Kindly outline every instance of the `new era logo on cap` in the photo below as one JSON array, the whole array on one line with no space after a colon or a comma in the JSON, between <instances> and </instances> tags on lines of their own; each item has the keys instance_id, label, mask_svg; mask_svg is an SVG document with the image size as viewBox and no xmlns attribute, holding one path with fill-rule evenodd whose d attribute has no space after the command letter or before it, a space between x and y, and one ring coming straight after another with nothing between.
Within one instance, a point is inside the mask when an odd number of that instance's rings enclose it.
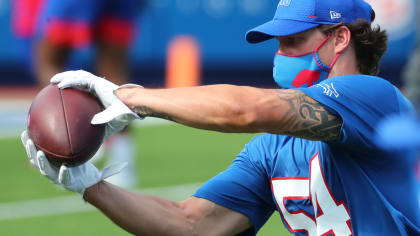
<instances>
[{"instance_id":1,"label":"new era logo on cap","mask_svg":"<svg viewBox=\"0 0 420 236\"><path fill-rule=\"evenodd\" d=\"M342 17L341 14L341 13L334 11L330 11L331 19L340 19Z\"/></svg>"},{"instance_id":2,"label":"new era logo on cap","mask_svg":"<svg viewBox=\"0 0 420 236\"><path fill-rule=\"evenodd\" d=\"M280 0L278 6L278 7L283 6L287 7L290 6L291 0Z\"/></svg>"}]
</instances>

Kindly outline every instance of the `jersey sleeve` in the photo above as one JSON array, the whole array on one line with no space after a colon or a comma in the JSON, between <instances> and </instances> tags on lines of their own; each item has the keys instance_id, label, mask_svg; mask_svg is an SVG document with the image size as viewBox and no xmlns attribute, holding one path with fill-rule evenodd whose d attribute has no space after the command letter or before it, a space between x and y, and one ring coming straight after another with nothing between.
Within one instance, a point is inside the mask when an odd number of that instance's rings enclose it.
<instances>
[{"instance_id":1,"label":"jersey sleeve","mask_svg":"<svg viewBox=\"0 0 420 236\"><path fill-rule=\"evenodd\" d=\"M250 158L250 151L248 150L252 144L248 144L227 169L211 179L202 186L198 190L193 196L206 199L222 206L240 213L246 216L252 221L253 228L239 235L256 235L256 232L262 227L272 214L275 208L272 202L269 179L260 165Z\"/></svg>"},{"instance_id":2,"label":"jersey sleeve","mask_svg":"<svg viewBox=\"0 0 420 236\"><path fill-rule=\"evenodd\" d=\"M388 82L378 77L359 75L351 75L331 78L321 83L308 88L300 88L299 90L303 92L308 96L316 100L332 113L341 117L343 124L338 141L330 142L333 144L342 145L342 148L350 148L354 151L363 151L375 149L377 148L374 141L375 134L375 129L377 122L381 120L386 116L393 114L403 114L412 111L412 107L406 98L405 99L395 87Z\"/></svg>"}]
</instances>

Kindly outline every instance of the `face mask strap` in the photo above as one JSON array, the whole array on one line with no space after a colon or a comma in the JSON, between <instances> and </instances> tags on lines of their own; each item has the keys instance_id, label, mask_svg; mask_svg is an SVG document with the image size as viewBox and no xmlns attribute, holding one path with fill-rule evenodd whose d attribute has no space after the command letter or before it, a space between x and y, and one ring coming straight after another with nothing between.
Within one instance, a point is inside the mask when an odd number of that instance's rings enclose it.
<instances>
[{"instance_id":1,"label":"face mask strap","mask_svg":"<svg viewBox=\"0 0 420 236\"><path fill-rule=\"evenodd\" d=\"M329 34L326 39L324 39L321 43L312 53L316 63L317 63L320 68L329 73L332 68L331 66L328 66L323 63L319 57L319 51L322 46L331 38L331 34Z\"/></svg>"},{"instance_id":2,"label":"face mask strap","mask_svg":"<svg viewBox=\"0 0 420 236\"><path fill-rule=\"evenodd\" d=\"M290 55L283 53L281 53L277 51L276 54L279 55L290 57L300 57L312 54L317 53L322 46L326 43L331 36L331 34L329 34L326 39L321 42L321 43L314 51L298 55Z\"/></svg>"},{"instance_id":3,"label":"face mask strap","mask_svg":"<svg viewBox=\"0 0 420 236\"><path fill-rule=\"evenodd\" d=\"M321 42L321 44L316 48L314 52L318 52L320 49L328 40L329 39L331 38L331 34L329 34L325 40Z\"/></svg>"},{"instance_id":4,"label":"face mask strap","mask_svg":"<svg viewBox=\"0 0 420 236\"><path fill-rule=\"evenodd\" d=\"M327 42L330 37L331 39L331 34L329 34L325 40L320 44L314 52L315 61L316 61L318 65L329 73L332 69L341 54L341 52L337 53L332 62L329 66L324 65L319 57L319 51L322 46Z\"/></svg>"},{"instance_id":5,"label":"face mask strap","mask_svg":"<svg viewBox=\"0 0 420 236\"><path fill-rule=\"evenodd\" d=\"M338 59L341 54L341 52L337 53L332 62L330 66L329 65L330 69L331 70L337 61Z\"/></svg>"}]
</instances>

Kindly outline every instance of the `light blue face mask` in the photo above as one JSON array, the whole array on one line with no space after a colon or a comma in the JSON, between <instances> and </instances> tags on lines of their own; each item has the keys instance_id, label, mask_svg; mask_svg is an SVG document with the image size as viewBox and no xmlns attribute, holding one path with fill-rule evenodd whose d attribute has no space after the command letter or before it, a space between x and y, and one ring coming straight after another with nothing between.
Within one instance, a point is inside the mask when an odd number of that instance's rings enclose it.
<instances>
[{"instance_id":1,"label":"light blue face mask","mask_svg":"<svg viewBox=\"0 0 420 236\"><path fill-rule=\"evenodd\" d=\"M337 54L330 66L323 64L319 57L318 51L327 41L330 37L329 35L314 51L303 55L293 56L280 53L276 53L274 60L273 75L275 82L281 87L285 89L294 88L305 87L309 87L322 81L328 78L329 73L337 60L340 54L340 53Z\"/></svg>"}]
</instances>

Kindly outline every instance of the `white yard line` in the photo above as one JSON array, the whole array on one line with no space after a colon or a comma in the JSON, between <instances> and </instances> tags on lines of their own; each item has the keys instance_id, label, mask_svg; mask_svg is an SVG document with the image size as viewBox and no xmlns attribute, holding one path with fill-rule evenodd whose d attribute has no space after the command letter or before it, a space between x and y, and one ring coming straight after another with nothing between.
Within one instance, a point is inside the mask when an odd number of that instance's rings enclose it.
<instances>
[{"instance_id":1,"label":"white yard line","mask_svg":"<svg viewBox=\"0 0 420 236\"><path fill-rule=\"evenodd\" d=\"M16 202L0 203L0 221L9 220L15 220L27 218L47 216L94 211L95 208L84 202L80 196L68 196L64 197L52 198L45 199ZM192 195L202 184L197 183L191 184L155 188L140 190L135 192L149 194L160 197L176 201L180 201L185 199Z\"/></svg>"}]
</instances>

